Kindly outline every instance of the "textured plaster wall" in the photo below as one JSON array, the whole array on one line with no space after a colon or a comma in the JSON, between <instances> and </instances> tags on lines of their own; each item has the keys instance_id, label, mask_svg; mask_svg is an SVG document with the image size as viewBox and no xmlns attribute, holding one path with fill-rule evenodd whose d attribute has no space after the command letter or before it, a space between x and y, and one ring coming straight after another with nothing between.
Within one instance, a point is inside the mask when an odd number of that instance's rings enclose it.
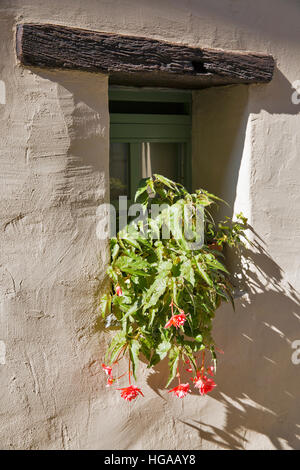
<instances>
[{"instance_id":1,"label":"textured plaster wall","mask_svg":"<svg viewBox=\"0 0 300 470\"><path fill-rule=\"evenodd\" d=\"M298 290L300 285L297 255L300 247L299 149L300 107L291 103L291 82L300 78L299 48L300 30L300 5L295 1L198 1L156 0L88 1L3 0L0 4L0 78L5 84L6 104L0 104L1 131L0 136L1 179L0 196L0 335L1 347L0 370L0 448L41 449L117 449L300 448L299 367L291 363L291 341L300 339ZM140 383L146 396L130 404L123 402L118 394L106 389L100 365L108 338L97 331L94 293L104 274L108 246L96 238L97 206L108 198L108 166L109 120L107 104L107 77L95 74L23 69L17 63L14 51L14 27L20 22L50 22L105 31L135 34L197 45L273 53L278 63L273 82L268 85L225 87L194 92L193 155L194 186L200 185L227 198L236 211L242 209L256 232L257 247L245 253L244 266L248 283L245 294L238 299L236 314L227 306L221 308L216 319L216 339L226 354L221 357L217 376L218 388L208 397L193 394L181 402L163 391L165 364L151 374L141 367Z\"/></svg>"}]
</instances>

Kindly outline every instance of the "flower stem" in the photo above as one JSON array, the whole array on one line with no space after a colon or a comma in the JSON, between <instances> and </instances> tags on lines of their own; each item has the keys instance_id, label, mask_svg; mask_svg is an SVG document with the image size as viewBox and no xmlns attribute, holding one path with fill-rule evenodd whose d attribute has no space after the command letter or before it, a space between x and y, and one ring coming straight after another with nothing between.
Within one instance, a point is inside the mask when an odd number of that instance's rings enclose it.
<instances>
[{"instance_id":1,"label":"flower stem","mask_svg":"<svg viewBox=\"0 0 300 470\"><path fill-rule=\"evenodd\" d=\"M118 380L127 374L127 372L124 373L115 379Z\"/></svg>"},{"instance_id":2,"label":"flower stem","mask_svg":"<svg viewBox=\"0 0 300 470\"><path fill-rule=\"evenodd\" d=\"M202 355L202 359L201 372L203 375L204 371L204 367L205 355L205 349L204 348Z\"/></svg>"},{"instance_id":3,"label":"flower stem","mask_svg":"<svg viewBox=\"0 0 300 470\"><path fill-rule=\"evenodd\" d=\"M129 379L129 385L131 385L131 375L130 362L130 358L129 361L129 365L128 369Z\"/></svg>"},{"instance_id":4,"label":"flower stem","mask_svg":"<svg viewBox=\"0 0 300 470\"><path fill-rule=\"evenodd\" d=\"M179 383L179 386L181 382L179 368L179 364L177 367L177 375Z\"/></svg>"},{"instance_id":5,"label":"flower stem","mask_svg":"<svg viewBox=\"0 0 300 470\"><path fill-rule=\"evenodd\" d=\"M127 344L126 344L121 348L120 352L119 352L117 357L113 364L113 365L117 363L118 363L121 353L123 352L125 353L127 346Z\"/></svg>"}]
</instances>

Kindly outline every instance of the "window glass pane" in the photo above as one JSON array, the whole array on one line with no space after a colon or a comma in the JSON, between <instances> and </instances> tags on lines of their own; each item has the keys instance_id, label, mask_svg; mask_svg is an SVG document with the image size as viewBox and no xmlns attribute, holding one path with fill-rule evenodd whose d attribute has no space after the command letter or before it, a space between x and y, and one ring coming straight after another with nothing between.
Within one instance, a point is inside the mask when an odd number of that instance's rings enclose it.
<instances>
[{"instance_id":1,"label":"window glass pane","mask_svg":"<svg viewBox=\"0 0 300 470\"><path fill-rule=\"evenodd\" d=\"M156 173L166 177L177 182L181 182L183 177L182 170L183 172L182 148L182 144L176 143L168 143L144 142L142 148L142 176L143 178L151 176Z\"/></svg>"},{"instance_id":2,"label":"window glass pane","mask_svg":"<svg viewBox=\"0 0 300 470\"><path fill-rule=\"evenodd\" d=\"M128 143L119 143L111 142L110 145L110 197L112 201L117 200L119 196L129 196L129 177L128 173L129 165L129 155L130 149Z\"/></svg>"}]
</instances>

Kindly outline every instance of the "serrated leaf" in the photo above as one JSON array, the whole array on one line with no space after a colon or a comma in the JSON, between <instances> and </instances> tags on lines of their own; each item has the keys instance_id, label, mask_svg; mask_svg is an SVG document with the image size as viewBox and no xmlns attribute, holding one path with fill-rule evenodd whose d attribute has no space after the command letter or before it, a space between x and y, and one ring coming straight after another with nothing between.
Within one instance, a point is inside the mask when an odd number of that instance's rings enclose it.
<instances>
[{"instance_id":1,"label":"serrated leaf","mask_svg":"<svg viewBox=\"0 0 300 470\"><path fill-rule=\"evenodd\" d=\"M156 304L159 298L163 295L165 291L167 286L167 282L166 273L161 273L160 277L156 279L152 285L146 293L144 297L143 304L143 310L144 312L148 309Z\"/></svg>"},{"instance_id":2,"label":"serrated leaf","mask_svg":"<svg viewBox=\"0 0 300 470\"><path fill-rule=\"evenodd\" d=\"M209 276L207 274L204 268L196 261L196 264L198 271L203 279L204 279L209 286L213 286L213 283Z\"/></svg>"},{"instance_id":3,"label":"serrated leaf","mask_svg":"<svg viewBox=\"0 0 300 470\"><path fill-rule=\"evenodd\" d=\"M147 194L148 182L149 178L144 178L142 179L141 179L138 187L136 191L134 201L137 202L141 195L145 193Z\"/></svg>"},{"instance_id":4,"label":"serrated leaf","mask_svg":"<svg viewBox=\"0 0 300 470\"><path fill-rule=\"evenodd\" d=\"M138 276L146 276L151 275L146 270L151 268L151 267L147 261L138 256L133 253L132 252L131 256L127 256L125 255L119 256L114 265L114 266L118 268L122 271L126 273L132 274Z\"/></svg>"},{"instance_id":5,"label":"serrated leaf","mask_svg":"<svg viewBox=\"0 0 300 470\"><path fill-rule=\"evenodd\" d=\"M154 174L153 176L154 176L156 180L162 183L166 186L173 190L176 189L176 186L174 182L167 178L163 176L158 174Z\"/></svg>"},{"instance_id":6,"label":"serrated leaf","mask_svg":"<svg viewBox=\"0 0 300 470\"><path fill-rule=\"evenodd\" d=\"M117 243L116 243L113 248L112 251L111 255L112 259L112 261L114 261L119 252L120 248L119 244Z\"/></svg>"},{"instance_id":7,"label":"serrated leaf","mask_svg":"<svg viewBox=\"0 0 300 470\"><path fill-rule=\"evenodd\" d=\"M107 273L109 277L114 281L112 282L118 283L118 276L117 274L112 267L113 266L109 266L107 269Z\"/></svg>"},{"instance_id":8,"label":"serrated leaf","mask_svg":"<svg viewBox=\"0 0 300 470\"><path fill-rule=\"evenodd\" d=\"M160 360L163 360L166 356L171 347L171 343L169 341L165 340L161 342L156 349L156 352L160 358Z\"/></svg>"},{"instance_id":9,"label":"serrated leaf","mask_svg":"<svg viewBox=\"0 0 300 470\"><path fill-rule=\"evenodd\" d=\"M194 270L192 266L191 262L189 259L185 258L183 262L181 263L180 268L180 274L182 278L186 280L194 287L195 283L195 277Z\"/></svg>"},{"instance_id":10,"label":"serrated leaf","mask_svg":"<svg viewBox=\"0 0 300 470\"><path fill-rule=\"evenodd\" d=\"M206 254L204 256L208 265L218 270L220 270L228 274L229 274L228 270L226 269L224 265L220 262L211 254Z\"/></svg>"}]
</instances>

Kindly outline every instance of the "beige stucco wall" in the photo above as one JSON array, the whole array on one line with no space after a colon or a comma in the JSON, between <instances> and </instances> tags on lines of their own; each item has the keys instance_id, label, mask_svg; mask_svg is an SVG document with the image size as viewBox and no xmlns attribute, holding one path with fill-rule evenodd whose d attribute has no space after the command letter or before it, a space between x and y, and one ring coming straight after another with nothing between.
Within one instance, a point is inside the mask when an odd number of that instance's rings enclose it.
<instances>
[{"instance_id":1,"label":"beige stucco wall","mask_svg":"<svg viewBox=\"0 0 300 470\"><path fill-rule=\"evenodd\" d=\"M6 346L6 364L0 364L0 448L63 449L117 449L300 448L299 366L291 362L293 340L300 339L298 291L300 284L297 256L300 248L299 149L300 105L291 104L291 82L300 78L299 45L300 6L293 0L256 2L224 0L157 1L53 0L3 0L0 4L0 78L6 86L6 104L0 104L1 129L0 138L1 177L0 198L0 339ZM225 87L194 92L193 153L193 182L226 197L236 210L243 210L257 234L258 246L245 253L244 267L248 283L247 292L237 300L237 312L225 306L217 313L215 337L225 353L220 359L217 378L218 387L209 397L194 394L182 401L174 399L163 390L163 366L151 374L142 368L139 381L146 396L130 404L123 402L117 393L106 389L100 365L107 337L97 331L94 293L103 276L108 247L96 238L96 211L99 204L107 199L109 127L107 100L107 77L95 74L22 69L17 63L14 50L14 27L19 22L50 22L104 31L135 34L196 45L272 53L278 63L274 79L269 85Z\"/></svg>"}]
</instances>

